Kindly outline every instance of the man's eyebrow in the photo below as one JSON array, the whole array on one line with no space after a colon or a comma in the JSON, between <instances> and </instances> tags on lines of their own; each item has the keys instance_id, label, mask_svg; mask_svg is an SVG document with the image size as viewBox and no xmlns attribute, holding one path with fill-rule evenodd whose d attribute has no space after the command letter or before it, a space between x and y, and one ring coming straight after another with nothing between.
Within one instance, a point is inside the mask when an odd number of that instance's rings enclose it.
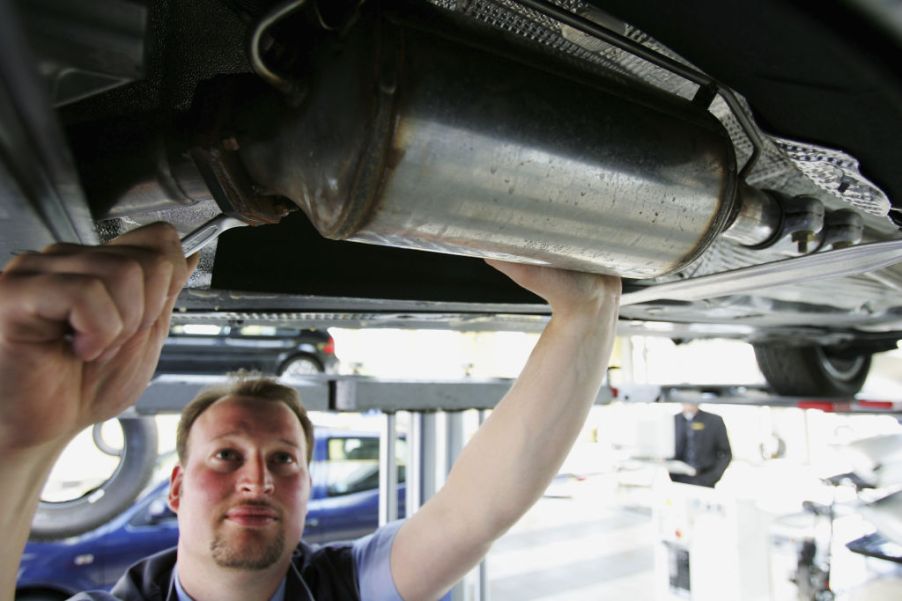
<instances>
[{"instance_id":1,"label":"man's eyebrow","mask_svg":"<svg viewBox=\"0 0 902 601\"><path fill-rule=\"evenodd\" d=\"M214 436L209 440L216 441L224 438L228 438L234 436L240 436L244 434L244 432L240 430L232 430L234 431L225 432ZM296 448L300 448L301 446L299 442L284 438L278 438L277 441L291 447Z\"/></svg>"},{"instance_id":2,"label":"man's eyebrow","mask_svg":"<svg viewBox=\"0 0 902 601\"><path fill-rule=\"evenodd\" d=\"M295 448L300 448L300 444L298 442L287 439L281 438L278 441Z\"/></svg>"},{"instance_id":3,"label":"man's eyebrow","mask_svg":"<svg viewBox=\"0 0 902 601\"><path fill-rule=\"evenodd\" d=\"M225 432L212 437L210 440L213 441L233 436L240 435L242 431L236 430L233 431Z\"/></svg>"}]
</instances>

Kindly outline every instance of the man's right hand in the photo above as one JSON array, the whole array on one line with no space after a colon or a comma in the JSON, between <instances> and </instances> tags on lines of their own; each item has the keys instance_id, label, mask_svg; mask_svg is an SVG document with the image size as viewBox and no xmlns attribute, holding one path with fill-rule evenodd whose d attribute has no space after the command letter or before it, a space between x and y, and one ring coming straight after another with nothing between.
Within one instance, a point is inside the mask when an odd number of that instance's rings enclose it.
<instances>
[{"instance_id":1,"label":"man's right hand","mask_svg":"<svg viewBox=\"0 0 902 601\"><path fill-rule=\"evenodd\" d=\"M99 248L57 243L40 253L23 254L10 261L0 276L0 447L9 450L22 450L46 444L65 443L87 425L114 417L139 399L155 369L177 295L197 262L183 257L178 233L169 225L157 224L136 229Z\"/></svg>"}]
</instances>

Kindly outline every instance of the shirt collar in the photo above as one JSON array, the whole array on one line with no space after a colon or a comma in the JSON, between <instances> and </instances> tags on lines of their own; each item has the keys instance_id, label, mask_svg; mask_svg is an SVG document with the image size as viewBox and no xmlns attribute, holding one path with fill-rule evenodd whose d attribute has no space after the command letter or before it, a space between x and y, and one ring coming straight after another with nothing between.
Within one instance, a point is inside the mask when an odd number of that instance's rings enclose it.
<instances>
[{"instance_id":1,"label":"shirt collar","mask_svg":"<svg viewBox=\"0 0 902 601\"><path fill-rule=\"evenodd\" d=\"M173 569L173 574L172 576L175 590L177 595L178 601L194 601L185 591L182 586L178 577L176 565ZM279 586L269 600L270 601L284 601L286 586L286 578L283 578Z\"/></svg>"}]
</instances>

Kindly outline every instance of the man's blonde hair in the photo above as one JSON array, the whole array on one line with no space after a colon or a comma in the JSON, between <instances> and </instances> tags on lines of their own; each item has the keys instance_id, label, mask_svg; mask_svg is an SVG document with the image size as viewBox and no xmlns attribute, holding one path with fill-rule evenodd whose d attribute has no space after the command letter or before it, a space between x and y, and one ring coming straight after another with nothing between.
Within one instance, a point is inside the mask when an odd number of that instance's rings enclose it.
<instances>
[{"instance_id":1,"label":"man's blonde hair","mask_svg":"<svg viewBox=\"0 0 902 601\"><path fill-rule=\"evenodd\" d=\"M312 459L314 440L314 428L300 399L300 395L294 388L278 383L275 379L263 377L254 373L239 372L232 375L233 381L227 385L206 388L200 392L183 408L177 429L176 448L180 464L184 465L187 458L187 445L190 431L197 418L215 402L227 396L237 396L267 402L282 402L297 416L303 431L306 442L306 459L308 466Z\"/></svg>"}]
</instances>

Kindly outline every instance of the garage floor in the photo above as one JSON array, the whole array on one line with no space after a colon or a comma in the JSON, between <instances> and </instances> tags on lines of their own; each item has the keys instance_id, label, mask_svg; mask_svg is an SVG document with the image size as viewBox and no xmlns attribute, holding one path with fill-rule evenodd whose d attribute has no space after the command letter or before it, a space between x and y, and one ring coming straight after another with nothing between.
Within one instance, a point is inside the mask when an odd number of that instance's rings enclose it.
<instances>
[{"instance_id":1,"label":"garage floor","mask_svg":"<svg viewBox=\"0 0 902 601\"><path fill-rule=\"evenodd\" d=\"M580 482L569 498L544 498L504 537L493 547L488 559L489 601L593 601L608 600L655 601L656 576L654 564L655 532L649 511L606 505L604 498L610 498L610 489ZM886 601L902 599L902 569L888 562L869 560L878 563L881 578L855 587L837 596L837 601ZM859 569L864 558L850 553L851 558L835 557L834 574L846 568L845 561L855 563L848 569ZM798 601L792 597L772 601Z\"/></svg>"},{"instance_id":2,"label":"garage floor","mask_svg":"<svg viewBox=\"0 0 902 601\"><path fill-rule=\"evenodd\" d=\"M625 509L605 508L593 503L590 496L577 498L543 498L524 519L493 547L488 560L491 601L538 601L553 600L584 601L604 599L627 599L634 601L653 599L654 581L654 532L650 514Z\"/></svg>"}]
</instances>

